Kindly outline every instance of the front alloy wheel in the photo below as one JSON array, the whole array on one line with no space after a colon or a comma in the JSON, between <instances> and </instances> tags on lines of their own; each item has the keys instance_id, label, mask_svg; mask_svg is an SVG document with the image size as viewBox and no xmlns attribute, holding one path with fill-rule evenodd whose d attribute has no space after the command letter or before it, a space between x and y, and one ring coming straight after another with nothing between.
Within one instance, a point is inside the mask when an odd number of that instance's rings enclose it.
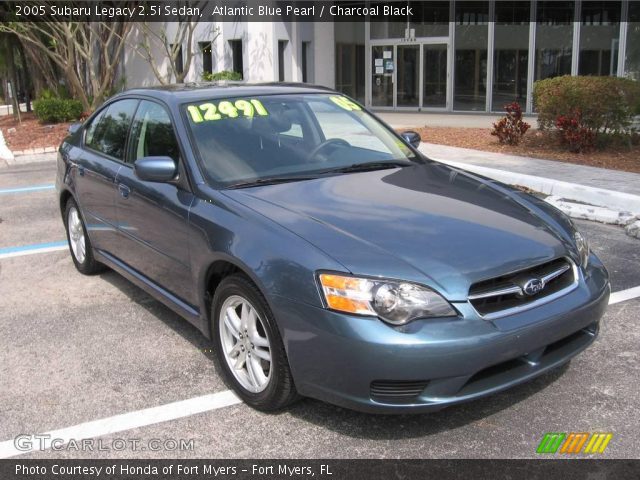
<instances>
[{"instance_id":1,"label":"front alloy wheel","mask_svg":"<svg viewBox=\"0 0 640 480\"><path fill-rule=\"evenodd\" d=\"M298 397L286 354L275 319L262 293L248 278L240 274L235 274L225 278L216 288L212 304L211 319L211 336L215 345L216 359L226 381L244 402L257 409L267 411L280 409L295 401Z\"/></svg>"},{"instance_id":2,"label":"front alloy wheel","mask_svg":"<svg viewBox=\"0 0 640 480\"><path fill-rule=\"evenodd\" d=\"M247 299L237 295L227 297L221 308L220 333L221 337L222 351L228 366L236 379L243 387L252 392L257 393L263 391L269 383L271 372L271 364L270 343L262 320L254 307Z\"/></svg>"}]
</instances>

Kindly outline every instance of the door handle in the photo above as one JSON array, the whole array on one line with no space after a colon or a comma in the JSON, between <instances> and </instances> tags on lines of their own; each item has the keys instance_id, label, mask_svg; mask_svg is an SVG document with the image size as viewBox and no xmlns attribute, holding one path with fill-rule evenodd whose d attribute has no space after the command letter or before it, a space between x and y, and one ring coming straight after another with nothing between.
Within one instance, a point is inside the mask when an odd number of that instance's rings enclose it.
<instances>
[{"instance_id":1,"label":"door handle","mask_svg":"<svg viewBox=\"0 0 640 480\"><path fill-rule=\"evenodd\" d=\"M118 190L123 198L128 198L131 190L130 189L129 187L124 184L120 183L119 185L118 183Z\"/></svg>"},{"instance_id":2,"label":"door handle","mask_svg":"<svg viewBox=\"0 0 640 480\"><path fill-rule=\"evenodd\" d=\"M80 176L84 176L85 172L85 168L81 166L78 166L77 169L78 169L78 173Z\"/></svg>"}]
</instances>

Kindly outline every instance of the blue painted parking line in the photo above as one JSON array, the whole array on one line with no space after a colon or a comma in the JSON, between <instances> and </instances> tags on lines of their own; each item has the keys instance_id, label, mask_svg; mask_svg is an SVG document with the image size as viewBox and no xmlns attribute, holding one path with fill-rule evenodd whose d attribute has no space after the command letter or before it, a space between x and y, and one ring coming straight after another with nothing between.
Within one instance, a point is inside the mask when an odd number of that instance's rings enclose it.
<instances>
[{"instance_id":1,"label":"blue painted parking line","mask_svg":"<svg viewBox=\"0 0 640 480\"><path fill-rule=\"evenodd\" d=\"M57 242L53 242L34 244L22 246L0 248L0 259L34 254L52 252L64 250L68 247L68 243L65 241L61 241Z\"/></svg>"},{"instance_id":2,"label":"blue painted parking line","mask_svg":"<svg viewBox=\"0 0 640 480\"><path fill-rule=\"evenodd\" d=\"M4 189L0 189L0 195L5 194L27 193L32 192L52 190L56 188L54 184L46 184L44 185L39 185L33 186L12 188Z\"/></svg>"}]
</instances>

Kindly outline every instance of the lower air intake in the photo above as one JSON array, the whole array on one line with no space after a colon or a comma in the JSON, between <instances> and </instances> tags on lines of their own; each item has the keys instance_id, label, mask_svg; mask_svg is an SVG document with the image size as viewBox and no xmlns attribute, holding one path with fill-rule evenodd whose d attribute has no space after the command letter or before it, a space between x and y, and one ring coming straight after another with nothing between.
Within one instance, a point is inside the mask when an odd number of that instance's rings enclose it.
<instances>
[{"instance_id":1,"label":"lower air intake","mask_svg":"<svg viewBox=\"0 0 640 480\"><path fill-rule=\"evenodd\" d=\"M370 391L371 399L383 403L411 403L423 392L429 381L394 381L378 380L371 383Z\"/></svg>"}]
</instances>

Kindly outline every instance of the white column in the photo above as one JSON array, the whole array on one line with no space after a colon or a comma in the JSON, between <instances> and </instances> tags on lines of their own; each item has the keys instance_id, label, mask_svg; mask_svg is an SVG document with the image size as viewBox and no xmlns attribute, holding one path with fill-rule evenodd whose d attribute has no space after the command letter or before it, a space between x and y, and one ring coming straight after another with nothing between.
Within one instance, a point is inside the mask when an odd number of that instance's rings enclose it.
<instances>
[{"instance_id":1,"label":"white column","mask_svg":"<svg viewBox=\"0 0 640 480\"><path fill-rule=\"evenodd\" d=\"M536 1L532 0L530 6L529 42L528 65L527 88L526 109L526 113L533 113L533 87L535 76L535 61L536 29Z\"/></svg>"}]
</instances>

